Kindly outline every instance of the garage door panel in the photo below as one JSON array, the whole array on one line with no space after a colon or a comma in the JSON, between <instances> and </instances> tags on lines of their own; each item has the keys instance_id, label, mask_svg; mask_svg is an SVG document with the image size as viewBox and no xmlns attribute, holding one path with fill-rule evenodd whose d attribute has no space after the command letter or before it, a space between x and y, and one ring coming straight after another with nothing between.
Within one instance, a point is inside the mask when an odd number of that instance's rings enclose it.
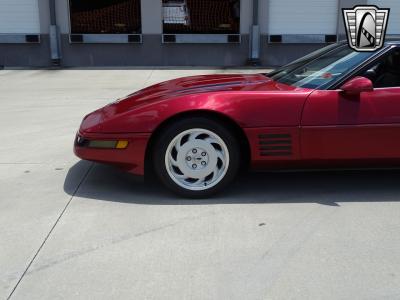
<instances>
[{"instance_id":1,"label":"garage door panel","mask_svg":"<svg viewBox=\"0 0 400 300\"><path fill-rule=\"evenodd\" d=\"M391 8L390 13L388 26L387 30L387 34L396 34L396 35L400 34L400 0L378 0L380 1L369 0L367 4L374 5L375 5L381 8Z\"/></svg>"},{"instance_id":2,"label":"garage door panel","mask_svg":"<svg viewBox=\"0 0 400 300\"><path fill-rule=\"evenodd\" d=\"M328 0L303 0L299 1L287 0L270 0L269 15L269 33L273 35L276 34L336 34L338 11L338 1Z\"/></svg>"},{"instance_id":3,"label":"garage door panel","mask_svg":"<svg viewBox=\"0 0 400 300\"><path fill-rule=\"evenodd\" d=\"M38 6L38 0L0 0L0 34L36 34L40 33L39 11Z\"/></svg>"}]
</instances>

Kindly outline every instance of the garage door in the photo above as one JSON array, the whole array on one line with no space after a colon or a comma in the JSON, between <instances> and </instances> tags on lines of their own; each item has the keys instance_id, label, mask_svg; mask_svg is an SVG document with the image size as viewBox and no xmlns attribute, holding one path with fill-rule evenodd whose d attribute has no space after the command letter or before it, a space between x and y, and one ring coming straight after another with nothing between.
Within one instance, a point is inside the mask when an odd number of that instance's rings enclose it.
<instances>
[{"instance_id":1,"label":"garage door","mask_svg":"<svg viewBox=\"0 0 400 300\"><path fill-rule=\"evenodd\" d=\"M38 4L38 0L0 0L0 34L36 34L40 33L39 14Z\"/></svg>"},{"instance_id":2,"label":"garage door","mask_svg":"<svg viewBox=\"0 0 400 300\"><path fill-rule=\"evenodd\" d=\"M325 35L336 34L338 10L338 1L332 0L299 0L295 1L291 0L270 0L269 15L269 34L273 35L288 34L323 34Z\"/></svg>"},{"instance_id":3,"label":"garage door","mask_svg":"<svg viewBox=\"0 0 400 300\"><path fill-rule=\"evenodd\" d=\"M387 30L387 34L400 34L400 1L398 0L381 0L377 1L369 0L368 3L371 4L376 5L381 8L389 8L391 9L389 18L389 22Z\"/></svg>"}]
</instances>

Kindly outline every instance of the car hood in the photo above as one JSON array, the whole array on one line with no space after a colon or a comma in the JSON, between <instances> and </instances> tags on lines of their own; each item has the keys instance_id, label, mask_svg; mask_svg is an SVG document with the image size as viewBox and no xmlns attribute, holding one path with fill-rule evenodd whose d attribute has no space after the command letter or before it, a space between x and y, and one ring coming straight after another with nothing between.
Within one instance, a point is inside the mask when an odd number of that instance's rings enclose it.
<instances>
[{"instance_id":1,"label":"car hood","mask_svg":"<svg viewBox=\"0 0 400 300\"><path fill-rule=\"evenodd\" d=\"M237 91L287 91L297 89L294 87L277 83L273 81L264 75L260 74L235 74L233 75L209 75L195 76L180 78L160 83L146 88L134 93L111 104L106 107L106 111L110 110L119 112L123 112L137 106L155 101L161 101L173 98L195 94L214 92Z\"/></svg>"},{"instance_id":2,"label":"car hood","mask_svg":"<svg viewBox=\"0 0 400 300\"><path fill-rule=\"evenodd\" d=\"M247 75L238 74L240 75L209 75L195 76L180 78L164 82L148 87L130 95L116 103L127 105L136 105L154 100L164 100L169 98L201 93L212 92L251 90L254 90L272 80L261 74Z\"/></svg>"},{"instance_id":3,"label":"car hood","mask_svg":"<svg viewBox=\"0 0 400 300\"><path fill-rule=\"evenodd\" d=\"M273 81L264 75L260 74L244 74L224 75L209 75L195 76L180 78L156 84L141 90L116 101L86 116L80 130L87 131L100 130L100 123L116 117L128 111L156 102L162 102L167 100L190 95L213 92L246 91L250 92L253 91L291 91L297 88L282 84Z\"/></svg>"}]
</instances>

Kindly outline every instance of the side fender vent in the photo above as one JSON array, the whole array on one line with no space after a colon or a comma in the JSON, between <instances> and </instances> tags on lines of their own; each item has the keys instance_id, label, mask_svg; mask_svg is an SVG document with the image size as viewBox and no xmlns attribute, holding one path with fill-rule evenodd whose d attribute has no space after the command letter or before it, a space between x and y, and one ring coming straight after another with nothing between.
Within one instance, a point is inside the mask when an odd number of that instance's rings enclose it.
<instances>
[{"instance_id":1,"label":"side fender vent","mask_svg":"<svg viewBox=\"0 0 400 300\"><path fill-rule=\"evenodd\" d=\"M260 155L263 156L279 157L280 156L292 156L292 138L290 134L260 134L259 137L259 147Z\"/></svg>"}]
</instances>

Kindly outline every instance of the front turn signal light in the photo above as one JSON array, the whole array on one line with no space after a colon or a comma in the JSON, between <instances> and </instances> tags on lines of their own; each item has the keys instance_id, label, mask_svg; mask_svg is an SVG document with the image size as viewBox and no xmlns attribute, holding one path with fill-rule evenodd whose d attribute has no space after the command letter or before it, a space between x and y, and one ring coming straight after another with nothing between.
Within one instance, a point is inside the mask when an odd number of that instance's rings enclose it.
<instances>
[{"instance_id":1,"label":"front turn signal light","mask_svg":"<svg viewBox=\"0 0 400 300\"><path fill-rule=\"evenodd\" d=\"M129 142L125 140L120 140L118 141L117 142L117 143L115 147L117 149L126 149L128 146Z\"/></svg>"}]
</instances>

